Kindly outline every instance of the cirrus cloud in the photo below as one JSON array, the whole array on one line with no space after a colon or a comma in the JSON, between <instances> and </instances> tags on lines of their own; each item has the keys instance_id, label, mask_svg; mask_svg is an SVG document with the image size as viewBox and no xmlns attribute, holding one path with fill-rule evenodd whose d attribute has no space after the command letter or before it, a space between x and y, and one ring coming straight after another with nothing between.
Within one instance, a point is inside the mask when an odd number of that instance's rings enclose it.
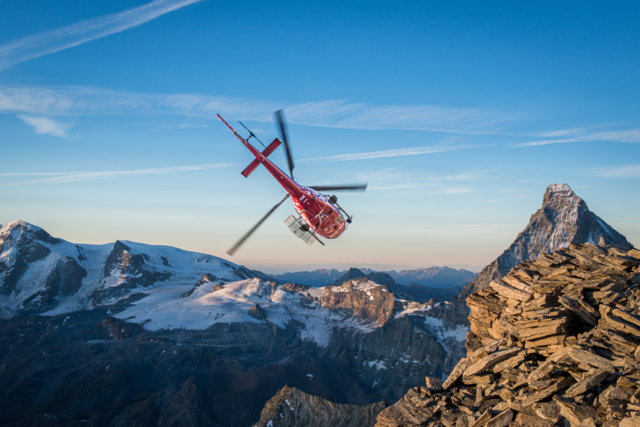
<instances>
[{"instance_id":1,"label":"cirrus cloud","mask_svg":"<svg viewBox=\"0 0 640 427\"><path fill-rule=\"evenodd\" d=\"M50 118L44 117L38 117L23 115L18 115L19 118L26 124L33 127L35 132L38 134L51 134L51 135L63 138L68 138L66 131L73 125L60 123Z\"/></svg>"},{"instance_id":2,"label":"cirrus cloud","mask_svg":"<svg viewBox=\"0 0 640 427\"><path fill-rule=\"evenodd\" d=\"M82 21L60 28L31 35L5 44L0 46L0 71L22 62L63 50L141 25L151 20L170 12L198 2L203 0L155 0L139 7Z\"/></svg>"}]
</instances>

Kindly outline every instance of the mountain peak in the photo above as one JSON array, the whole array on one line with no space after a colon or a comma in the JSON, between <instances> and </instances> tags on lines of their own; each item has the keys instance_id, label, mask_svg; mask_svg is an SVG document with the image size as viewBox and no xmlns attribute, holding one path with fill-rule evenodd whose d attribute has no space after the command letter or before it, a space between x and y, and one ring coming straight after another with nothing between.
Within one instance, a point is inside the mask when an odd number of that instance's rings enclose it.
<instances>
[{"instance_id":1,"label":"mountain peak","mask_svg":"<svg viewBox=\"0 0 640 427\"><path fill-rule=\"evenodd\" d=\"M503 277L514 267L524 261L535 261L543 254L566 248L571 244L579 244L590 243L594 244L621 245L627 247L632 247L625 237L619 233L594 213L590 211L583 199L576 195L568 184L551 184L547 189L544 195L542 207L532 215L528 225L516 238L507 250L488 266L471 282L466 285L461 295L465 297L488 286L491 281Z\"/></svg>"},{"instance_id":2,"label":"mountain peak","mask_svg":"<svg viewBox=\"0 0 640 427\"><path fill-rule=\"evenodd\" d=\"M39 231L43 229L27 222L23 220L17 220L12 222L5 224L0 225L0 233L3 233L17 229L21 229L24 231Z\"/></svg>"},{"instance_id":3,"label":"mountain peak","mask_svg":"<svg viewBox=\"0 0 640 427\"><path fill-rule=\"evenodd\" d=\"M566 196L576 196L571 187L567 184L561 184L555 183L557 184L552 184L547 187L545 194L546 199L548 195L555 194Z\"/></svg>"},{"instance_id":4,"label":"mountain peak","mask_svg":"<svg viewBox=\"0 0 640 427\"><path fill-rule=\"evenodd\" d=\"M52 245L56 245L62 242L60 239L54 238L43 229L37 226L22 220L17 220L6 224L0 225L0 252L2 252L3 245L2 240L21 242L21 245L30 245L35 241L45 242Z\"/></svg>"},{"instance_id":5,"label":"mountain peak","mask_svg":"<svg viewBox=\"0 0 640 427\"><path fill-rule=\"evenodd\" d=\"M588 210L586 203L578 196L572 190L568 184L551 184L547 189L544 195L543 200L542 209L549 209L557 211L568 209L572 211L577 210Z\"/></svg>"},{"instance_id":6,"label":"mountain peak","mask_svg":"<svg viewBox=\"0 0 640 427\"><path fill-rule=\"evenodd\" d=\"M338 286L345 282L349 280L362 278L367 276L359 269L351 267L347 272L346 272L337 280L331 285L334 286Z\"/></svg>"}]
</instances>

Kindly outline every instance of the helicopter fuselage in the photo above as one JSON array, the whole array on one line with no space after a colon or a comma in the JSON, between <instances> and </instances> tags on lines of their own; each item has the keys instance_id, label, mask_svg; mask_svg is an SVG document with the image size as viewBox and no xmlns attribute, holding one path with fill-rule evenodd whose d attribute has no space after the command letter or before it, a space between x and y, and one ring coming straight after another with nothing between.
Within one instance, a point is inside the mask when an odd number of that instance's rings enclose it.
<instances>
[{"instance_id":1,"label":"helicopter fuselage","mask_svg":"<svg viewBox=\"0 0 640 427\"><path fill-rule=\"evenodd\" d=\"M278 182L290 195L293 201L294 207L300 216L312 230L319 235L329 239L334 239L340 236L346 230L346 221L339 208L330 202L329 198L313 189L300 185L272 162L261 152L243 138L230 126L221 118L233 132L234 134Z\"/></svg>"}]
</instances>

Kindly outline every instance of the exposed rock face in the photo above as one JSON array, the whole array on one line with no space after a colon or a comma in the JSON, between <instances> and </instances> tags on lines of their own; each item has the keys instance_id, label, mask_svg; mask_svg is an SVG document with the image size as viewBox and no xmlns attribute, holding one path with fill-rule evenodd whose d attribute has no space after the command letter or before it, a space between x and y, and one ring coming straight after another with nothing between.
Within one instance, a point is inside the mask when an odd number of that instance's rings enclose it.
<instances>
[{"instance_id":1,"label":"exposed rock face","mask_svg":"<svg viewBox=\"0 0 640 427\"><path fill-rule=\"evenodd\" d=\"M381 327L363 337L345 353L354 373L358 375L362 384L374 390L378 396L388 402L394 402L403 396L405 390L420 384L425 376L445 377L466 353L464 342L468 327L460 324L458 310L466 317L466 305L457 299L452 303L441 303L423 304L405 301L394 308L395 316Z\"/></svg>"},{"instance_id":2,"label":"exposed rock face","mask_svg":"<svg viewBox=\"0 0 640 427\"><path fill-rule=\"evenodd\" d=\"M52 268L46 280L44 289L33 294L24 300L22 304L24 310L31 312L41 312L52 308L56 306L56 297L73 295L79 290L82 285L82 281L87 275L87 271L79 265L73 258L67 257L63 257L58 261L56 266Z\"/></svg>"},{"instance_id":3,"label":"exposed rock face","mask_svg":"<svg viewBox=\"0 0 640 427\"><path fill-rule=\"evenodd\" d=\"M263 309L261 308L259 304L257 304L249 310L249 315L254 318L260 320L265 320L267 319L267 315Z\"/></svg>"},{"instance_id":4,"label":"exposed rock face","mask_svg":"<svg viewBox=\"0 0 640 427\"><path fill-rule=\"evenodd\" d=\"M56 297L73 295L78 291L88 272L75 261L81 256L81 248L69 244L60 239L55 239L42 229L22 221L16 221L0 227L0 318L6 318L18 312L40 312L53 308L57 303ZM36 278L27 274L32 264L41 272ZM44 282L42 287L40 281Z\"/></svg>"},{"instance_id":5,"label":"exposed rock face","mask_svg":"<svg viewBox=\"0 0 640 427\"><path fill-rule=\"evenodd\" d=\"M599 243L602 238L604 243L610 245L626 245L631 247L627 239L589 210L585 202L573 192L567 184L552 184L547 189L544 196L542 207L532 216L528 225L517 237L508 249L494 261L486 267L482 271L476 278L465 286L461 294L463 299L479 290L487 287L491 281L503 277L514 267L521 262L536 260L540 255L566 248L571 244Z\"/></svg>"},{"instance_id":6,"label":"exposed rock face","mask_svg":"<svg viewBox=\"0 0 640 427\"><path fill-rule=\"evenodd\" d=\"M286 386L267 402L255 427L297 427L301 426L310 427L372 427L375 423L376 417L386 406L384 402L360 406L334 403L324 399L304 393L297 389Z\"/></svg>"},{"instance_id":7,"label":"exposed rock face","mask_svg":"<svg viewBox=\"0 0 640 427\"><path fill-rule=\"evenodd\" d=\"M351 268L339 279L338 279L334 285L339 285L350 280L362 278L366 278L373 282L387 286L389 290L396 294L401 298L422 302L426 302L433 298L439 301L449 301L454 296L459 294L462 289L461 287L445 288L434 288L422 285L415 282L411 282L406 285L397 284L391 274L384 272L371 272L365 275L363 271L355 268ZM411 270L412 273L419 272L418 276L424 281L424 276L431 272L434 277L448 269L456 273L460 271L447 268L434 267L429 269L415 270ZM470 278L476 277L473 273Z\"/></svg>"},{"instance_id":8,"label":"exposed rock face","mask_svg":"<svg viewBox=\"0 0 640 427\"><path fill-rule=\"evenodd\" d=\"M543 255L536 261L523 263L501 279L495 280L488 287L469 297L471 331L469 335L467 357L460 360L440 391L427 387L414 387L399 401L378 415L376 427L459 426L615 426L636 425L640 417L640 251L623 246L594 245L587 243Z\"/></svg>"},{"instance_id":9,"label":"exposed rock face","mask_svg":"<svg viewBox=\"0 0 640 427\"><path fill-rule=\"evenodd\" d=\"M340 286L326 288L331 291L325 293L320 299L322 306L332 310L341 309L345 309L357 316L366 320L370 320L375 322L377 326L383 325L393 315L394 299L394 295L384 286L378 286L374 283L365 278L364 279L352 280L345 282Z\"/></svg>"},{"instance_id":10,"label":"exposed rock face","mask_svg":"<svg viewBox=\"0 0 640 427\"><path fill-rule=\"evenodd\" d=\"M99 305L127 294L134 289L142 287L144 288L166 280L171 277L171 273L164 271L158 271L149 266L150 259L149 255L142 253L132 253L132 249L120 241L116 241L114 245L113 249L109 255L103 268L105 279L119 274L120 278L118 285L96 289L89 297L94 305ZM162 264L166 266L168 263L166 258L162 259Z\"/></svg>"},{"instance_id":11,"label":"exposed rock face","mask_svg":"<svg viewBox=\"0 0 640 427\"><path fill-rule=\"evenodd\" d=\"M213 275L209 273L205 273L196 283L191 289L182 295L184 297L190 297L198 288L207 283L212 282L222 282L229 281L224 279L220 279ZM219 284L221 290L222 285Z\"/></svg>"},{"instance_id":12,"label":"exposed rock face","mask_svg":"<svg viewBox=\"0 0 640 427\"><path fill-rule=\"evenodd\" d=\"M453 368L459 357L464 356L464 345L462 341L453 341L453 345L449 345L443 338L434 318L434 325L429 324L423 316L404 316L389 322L382 327L365 336L348 351L353 370L358 373L363 383L377 391L382 399L393 403L404 395L404 389L421 384L425 376L433 376L442 377ZM399 383L407 387L396 387Z\"/></svg>"}]
</instances>

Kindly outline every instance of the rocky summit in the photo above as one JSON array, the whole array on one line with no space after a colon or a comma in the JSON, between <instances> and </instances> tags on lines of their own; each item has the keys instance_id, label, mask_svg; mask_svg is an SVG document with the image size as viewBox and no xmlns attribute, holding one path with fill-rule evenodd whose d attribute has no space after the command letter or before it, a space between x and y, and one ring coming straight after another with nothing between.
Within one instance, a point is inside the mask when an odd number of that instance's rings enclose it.
<instances>
[{"instance_id":1,"label":"rocky summit","mask_svg":"<svg viewBox=\"0 0 640 427\"><path fill-rule=\"evenodd\" d=\"M378 414L376 427L451 426L489 427L514 426L612 426L628 427L640 425L640 251L624 246L584 243L543 255L537 261L521 263L501 279L493 280L488 287L468 297L471 328L467 342L467 356L460 361L443 384L436 378L428 378L425 386L412 388L400 401Z\"/></svg>"},{"instance_id":2,"label":"rocky summit","mask_svg":"<svg viewBox=\"0 0 640 427\"><path fill-rule=\"evenodd\" d=\"M352 405L336 403L302 392L295 388L285 387L266 403L262 411L260 421L253 427L287 427L310 426L343 427L373 427L376 421L376 417L387 405L383 402L366 405Z\"/></svg>"},{"instance_id":3,"label":"rocky summit","mask_svg":"<svg viewBox=\"0 0 640 427\"><path fill-rule=\"evenodd\" d=\"M475 292L488 286L491 281L505 276L510 270L521 262L536 260L540 255L566 248L571 244L596 243L631 246L624 236L620 234L595 214L589 210L584 200L577 196L567 184L551 184L544 194L542 206L537 212L532 215L527 226L516 238L509 248L490 264L484 268L478 276L464 287L461 296L465 298Z\"/></svg>"}]
</instances>

